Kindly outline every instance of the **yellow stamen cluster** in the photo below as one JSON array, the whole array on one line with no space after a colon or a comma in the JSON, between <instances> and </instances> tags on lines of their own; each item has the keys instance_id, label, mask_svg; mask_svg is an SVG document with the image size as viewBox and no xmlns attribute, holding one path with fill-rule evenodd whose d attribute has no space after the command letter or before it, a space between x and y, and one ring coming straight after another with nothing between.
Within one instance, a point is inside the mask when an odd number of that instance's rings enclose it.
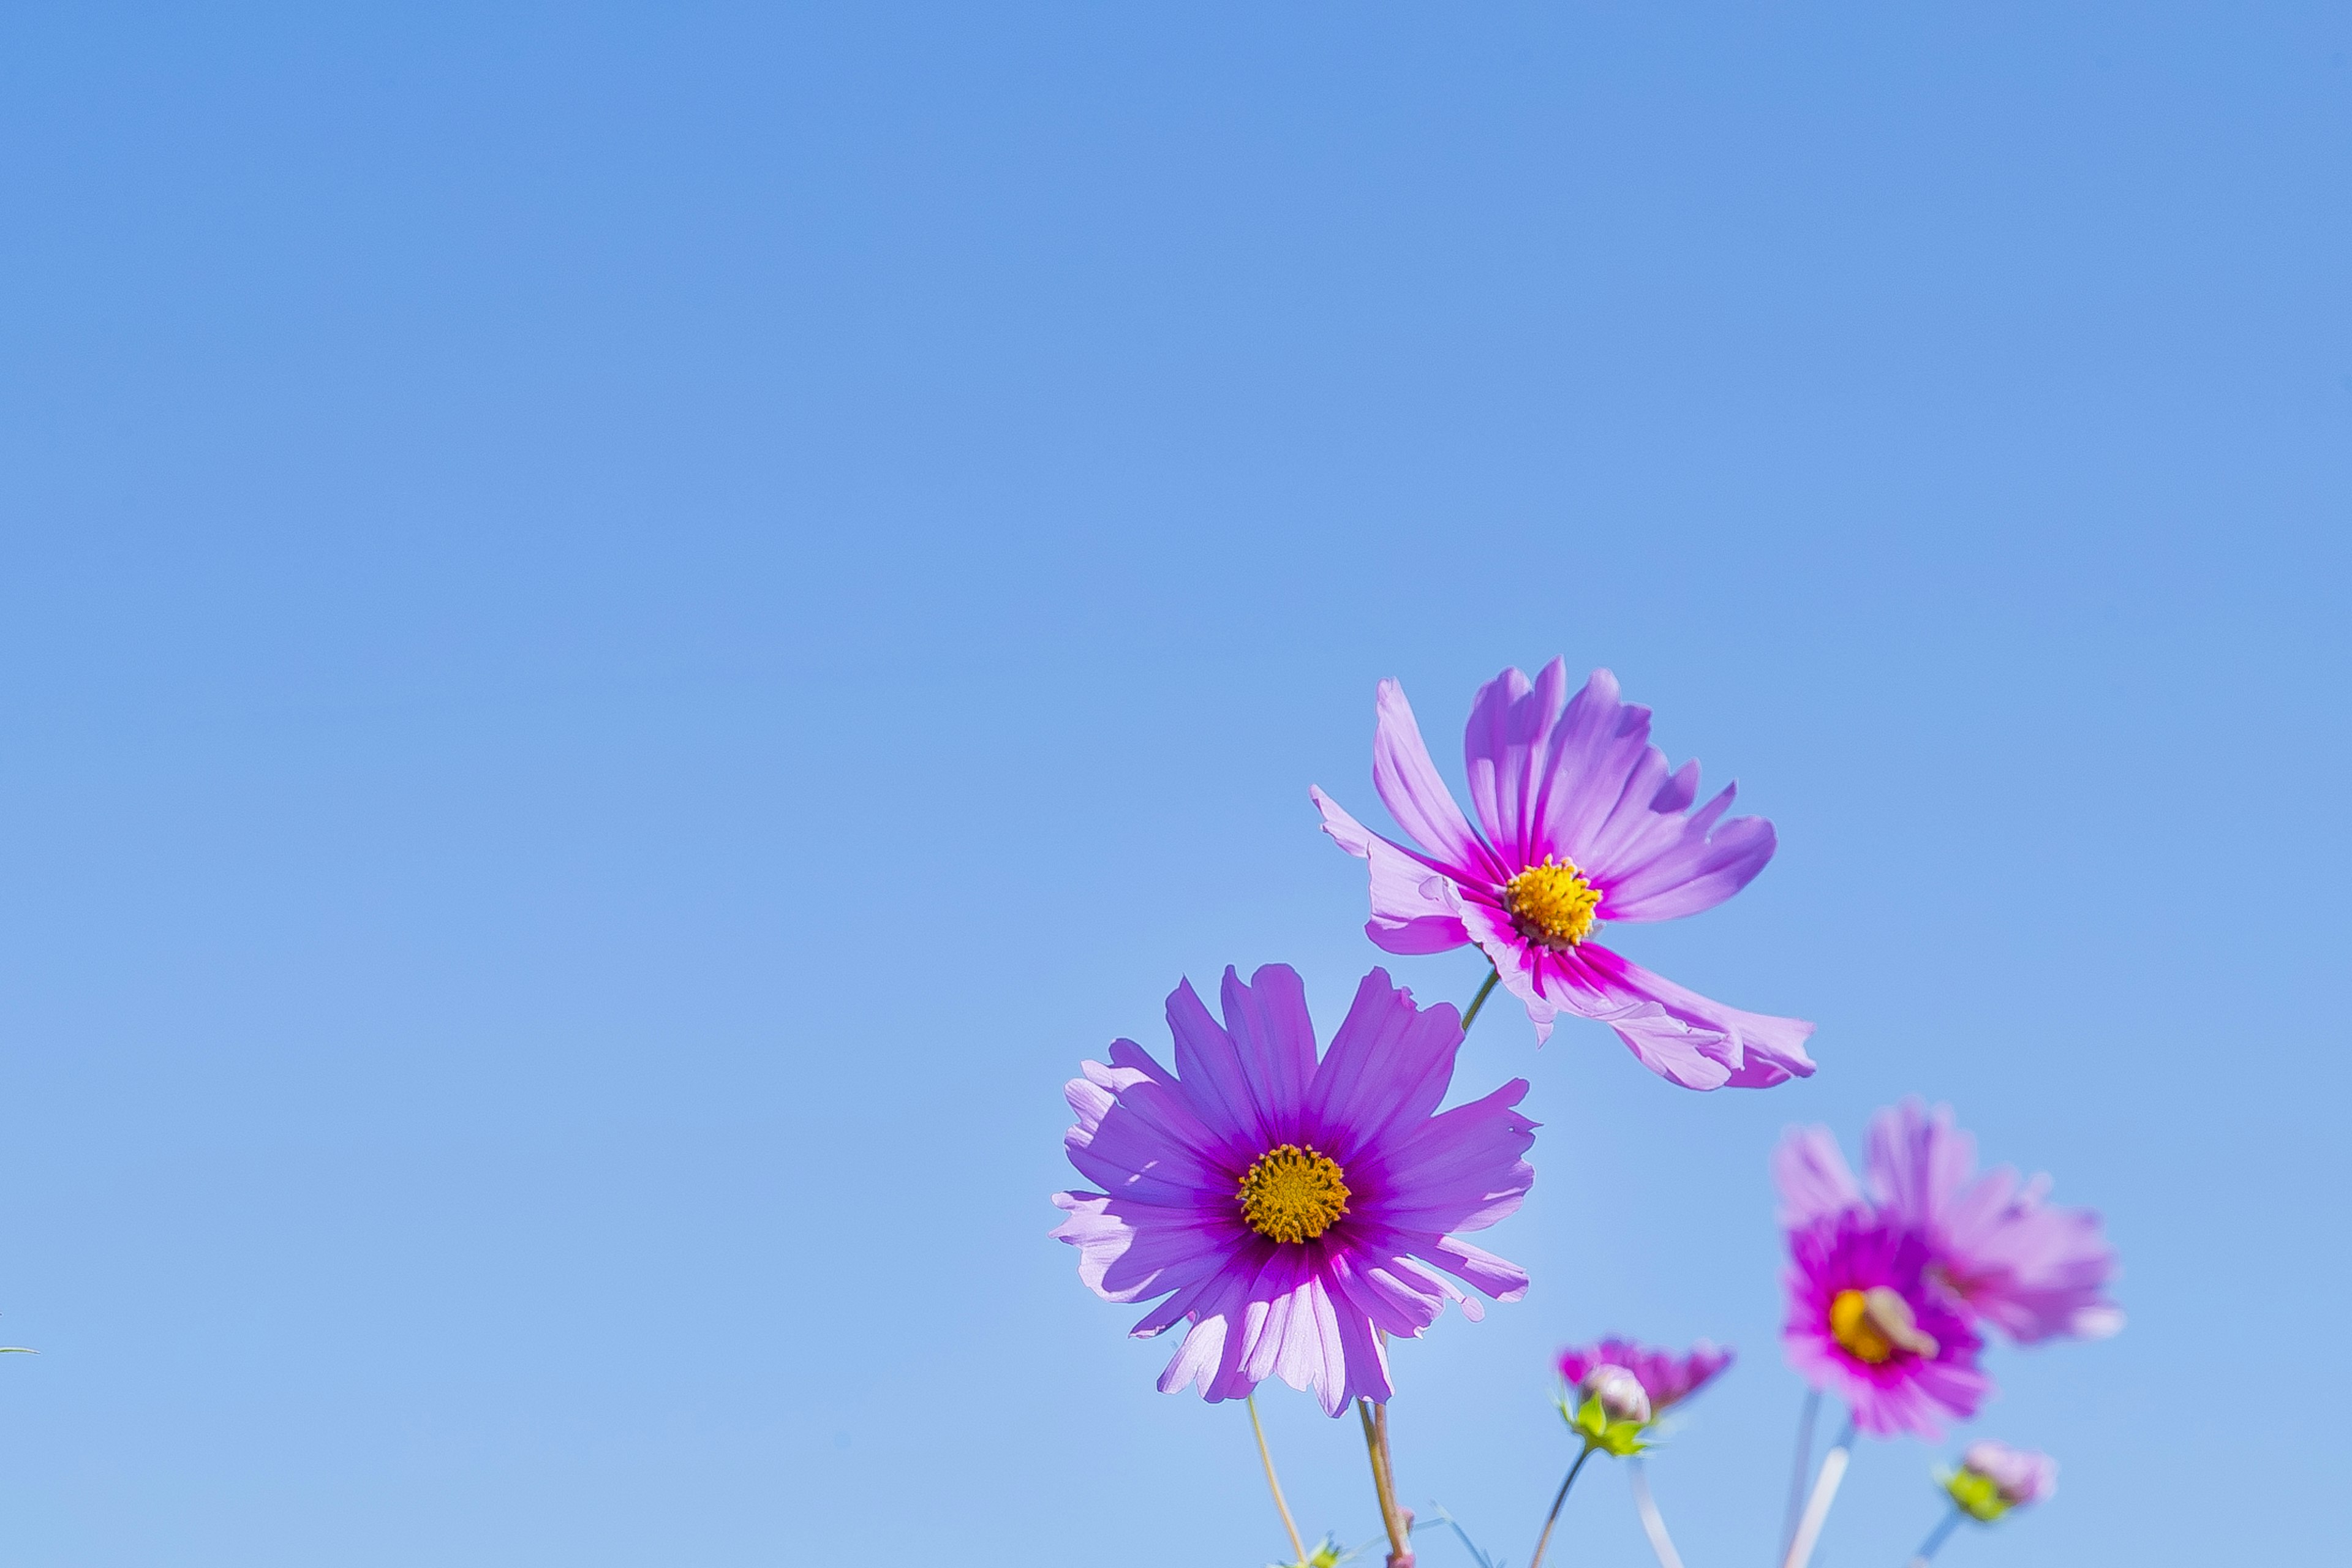
<instances>
[{"instance_id":1,"label":"yellow stamen cluster","mask_svg":"<svg viewBox=\"0 0 2352 1568\"><path fill-rule=\"evenodd\" d=\"M1594 930L1601 893L1592 888L1576 866L1547 856L1544 863L1526 868L1509 879L1503 890L1503 902L1520 932L1532 941L1558 950L1573 949Z\"/></svg>"},{"instance_id":2,"label":"yellow stamen cluster","mask_svg":"<svg viewBox=\"0 0 2352 1568\"><path fill-rule=\"evenodd\" d=\"M1887 1287L1874 1287L1867 1290L1842 1289L1830 1304L1830 1326L1836 1342L1857 1359L1872 1365L1884 1364L1899 1351L1925 1358L1937 1355L1939 1346L1935 1337L1919 1329L1909 1303L1900 1293Z\"/></svg>"},{"instance_id":3,"label":"yellow stamen cluster","mask_svg":"<svg viewBox=\"0 0 2352 1568\"><path fill-rule=\"evenodd\" d=\"M1301 1242L1319 1237L1348 1212L1349 1189L1339 1163L1312 1149L1286 1143L1260 1155L1241 1179L1237 1194L1245 1222L1259 1234L1277 1242Z\"/></svg>"}]
</instances>

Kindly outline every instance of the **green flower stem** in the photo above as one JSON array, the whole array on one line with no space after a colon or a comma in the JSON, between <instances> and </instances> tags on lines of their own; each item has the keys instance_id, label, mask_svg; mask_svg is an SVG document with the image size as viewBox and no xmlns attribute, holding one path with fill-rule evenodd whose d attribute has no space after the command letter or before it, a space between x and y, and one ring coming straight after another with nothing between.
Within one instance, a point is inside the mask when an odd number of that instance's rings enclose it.
<instances>
[{"instance_id":1,"label":"green flower stem","mask_svg":"<svg viewBox=\"0 0 2352 1568\"><path fill-rule=\"evenodd\" d=\"M1632 1486L1642 1523L1661 1568L1684 1568L1668 1534L1647 1482L1644 1463L1638 1456L1629 1460Z\"/></svg>"},{"instance_id":2,"label":"green flower stem","mask_svg":"<svg viewBox=\"0 0 2352 1568\"><path fill-rule=\"evenodd\" d=\"M1911 1560L1908 1568L1926 1568L1930 1560L1952 1532L1962 1518L1962 1510L1956 1505L1937 1526Z\"/></svg>"},{"instance_id":3,"label":"green flower stem","mask_svg":"<svg viewBox=\"0 0 2352 1568\"><path fill-rule=\"evenodd\" d=\"M1528 1568L1539 1568L1550 1535L1573 1482L1598 1446L1589 1441L1570 1468L1555 1498L1529 1562Z\"/></svg>"},{"instance_id":4,"label":"green flower stem","mask_svg":"<svg viewBox=\"0 0 2352 1568\"><path fill-rule=\"evenodd\" d=\"M1280 1486L1255 1404L1254 1395L1244 1397L1257 1447L1275 1504L1292 1544L1295 1563L1304 1565L1307 1560L1307 1553Z\"/></svg>"},{"instance_id":5,"label":"green flower stem","mask_svg":"<svg viewBox=\"0 0 2352 1568\"><path fill-rule=\"evenodd\" d=\"M1365 1436L1375 1487L1383 1522L1391 1545L1386 1568L1413 1568L1415 1559L1410 1543L1410 1515L1397 1504L1384 1403L1377 1405L1367 1397L1359 1399L1359 1412Z\"/></svg>"},{"instance_id":6,"label":"green flower stem","mask_svg":"<svg viewBox=\"0 0 2352 1568\"><path fill-rule=\"evenodd\" d=\"M1472 1024L1499 980L1499 971L1491 971L1463 1016L1461 1026L1465 1036Z\"/></svg>"}]
</instances>

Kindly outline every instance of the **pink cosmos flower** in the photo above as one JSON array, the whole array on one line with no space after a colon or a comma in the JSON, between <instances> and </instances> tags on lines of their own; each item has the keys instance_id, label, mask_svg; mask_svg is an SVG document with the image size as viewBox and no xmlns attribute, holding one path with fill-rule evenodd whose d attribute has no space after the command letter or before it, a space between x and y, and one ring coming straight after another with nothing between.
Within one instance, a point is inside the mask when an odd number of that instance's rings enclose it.
<instances>
[{"instance_id":1,"label":"pink cosmos flower","mask_svg":"<svg viewBox=\"0 0 2352 1568\"><path fill-rule=\"evenodd\" d=\"M1269 1374L1314 1393L1335 1416L1359 1395L1384 1401L1391 1392L1381 1334L1417 1337L1452 1300L1475 1321L1484 1309L1446 1274L1500 1300L1517 1300L1528 1286L1525 1272L1454 1235L1486 1227L1517 1209L1534 1176L1524 1156L1537 1125L1515 1110L1529 1086L1517 1079L1485 1098L1441 1112L1463 1035L1451 1004L1422 1009L1380 969L1367 975L1320 1062L1299 976L1286 965L1265 966L1245 984L1228 968L1222 987L1222 1026L1185 982L1166 1003L1178 1070L1171 1074L1129 1039L1113 1042L1108 1066L1089 1061L1066 1091L1078 1120L1065 1140L1072 1164L1103 1189L1055 1194L1070 1217L1052 1234L1079 1248L1080 1279L1105 1299L1124 1303L1166 1296L1131 1331L1145 1338L1184 1321L1191 1325L1158 1384L1166 1393L1194 1383L1209 1401L1244 1396Z\"/></svg>"},{"instance_id":2,"label":"pink cosmos flower","mask_svg":"<svg viewBox=\"0 0 2352 1568\"><path fill-rule=\"evenodd\" d=\"M2105 1294L2118 1270L2115 1250L2104 1238L2096 1212L2048 1205L2049 1176L2023 1180L2010 1167L1977 1175L1974 1138L1957 1128L1948 1105L1929 1110L1915 1097L1873 1116L1866 1144L1866 1194L1852 1175L1832 1135L1820 1127L1790 1131L1774 1157L1785 1226L1853 1208L1867 1208L1918 1232L1931 1250L1930 1277L1970 1312L2022 1344L2058 1337L2103 1338L2120 1330L2125 1315Z\"/></svg>"},{"instance_id":3,"label":"pink cosmos flower","mask_svg":"<svg viewBox=\"0 0 2352 1568\"><path fill-rule=\"evenodd\" d=\"M1654 1416L1693 1394L1733 1363L1734 1352L1701 1339L1685 1356L1616 1336L1609 1336L1593 1344L1563 1350L1559 1358L1559 1375L1571 1386L1580 1387L1596 1368L1613 1365L1627 1370L1639 1381L1648 1397Z\"/></svg>"},{"instance_id":4,"label":"pink cosmos flower","mask_svg":"<svg viewBox=\"0 0 2352 1568\"><path fill-rule=\"evenodd\" d=\"M1570 700L1563 661L1555 658L1532 681L1514 668L1479 689L1465 736L1469 792L1484 834L1470 826L1434 768L1400 686L1389 679L1378 686L1373 785L1412 845L1373 835L1318 788L1309 791L1331 838L1370 865L1371 941L1391 953L1428 953L1476 943L1545 1039L1560 1010L1608 1023L1646 1067L1686 1088L1768 1087L1815 1070L1803 1047L1812 1024L1736 1010L1679 987L1591 940L1604 922L1664 921L1712 909L1744 887L1771 858L1776 843L1770 822L1755 816L1722 820L1737 787L1730 785L1696 810L1697 763L1673 770L1649 739L1649 709L1620 702L1616 679L1601 669Z\"/></svg>"},{"instance_id":5,"label":"pink cosmos flower","mask_svg":"<svg viewBox=\"0 0 2352 1568\"><path fill-rule=\"evenodd\" d=\"M1926 1243L1912 1230L1875 1219L1860 1209L1814 1218L1789 1234L1792 1265L1786 1277L1790 1315L1782 1335L1790 1363L1816 1388L1834 1392L1850 1405L1856 1427L1880 1436L1909 1432L1932 1439L1940 1436L1942 1419L1971 1416L1992 1386L1976 1363L1981 1342L1957 1308L1926 1276L1931 1256Z\"/></svg>"}]
</instances>

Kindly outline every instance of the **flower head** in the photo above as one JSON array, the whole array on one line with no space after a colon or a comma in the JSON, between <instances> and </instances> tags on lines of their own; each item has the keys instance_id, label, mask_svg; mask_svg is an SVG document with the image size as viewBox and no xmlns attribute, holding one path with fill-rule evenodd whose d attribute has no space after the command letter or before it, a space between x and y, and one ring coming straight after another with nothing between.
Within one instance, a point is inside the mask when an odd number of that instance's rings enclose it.
<instances>
[{"instance_id":1,"label":"flower head","mask_svg":"<svg viewBox=\"0 0 2352 1568\"><path fill-rule=\"evenodd\" d=\"M1966 1310L2022 1344L2060 1337L2101 1338L2120 1329L2124 1314L2105 1295L2118 1265L2095 1211L2048 1205L2049 1177L2023 1180L2007 1166L1978 1175L1974 1139L1956 1126L1948 1105L1929 1110L1915 1098L1874 1115L1867 1138L1866 1188L1854 1181L1832 1136L1821 1127L1790 1131L1773 1158L1785 1225L1848 1210L1872 1212L1917 1233L1930 1250L1929 1278Z\"/></svg>"},{"instance_id":2,"label":"flower head","mask_svg":"<svg viewBox=\"0 0 2352 1568\"><path fill-rule=\"evenodd\" d=\"M1608 1023L1645 1066L1685 1088L1765 1087L1815 1070L1803 1047L1812 1024L1738 1011L1698 995L1636 965L1594 940L1605 922L1653 922L1700 912L1731 897L1763 868L1776 847L1772 825L1760 817L1723 818L1736 794L1730 786L1696 809L1697 763L1670 771L1664 753L1649 742L1649 710L1621 702L1614 676L1601 669L1570 700L1562 660L1554 659L1534 679L1509 668L1476 694L1465 739L1468 785L1480 826L1473 828L1437 773L1400 686L1386 680L1378 687L1373 785L1411 844L1373 835L1318 789L1309 791L1331 838L1370 864L1372 941L1392 953L1436 952L1475 942L1528 1011L1540 1042L1561 1010Z\"/></svg>"},{"instance_id":3,"label":"flower head","mask_svg":"<svg viewBox=\"0 0 2352 1568\"><path fill-rule=\"evenodd\" d=\"M1931 1253L1917 1235L1857 1210L1816 1218L1790 1233L1791 1266L1786 1277L1790 1312L1782 1341L1790 1363L1815 1387L1832 1390L1850 1405L1857 1428L1881 1436L1909 1431L1931 1439L1940 1435L1942 1419L1971 1416L1992 1385L1976 1363L1981 1342L1959 1311L1927 1278Z\"/></svg>"},{"instance_id":4,"label":"flower head","mask_svg":"<svg viewBox=\"0 0 2352 1568\"><path fill-rule=\"evenodd\" d=\"M1104 1190L1062 1192L1053 1200L1070 1216L1052 1234L1079 1248L1080 1279L1106 1299L1125 1303L1164 1297L1131 1331L1140 1338L1190 1324L1159 1385L1166 1393L1194 1383L1210 1401L1241 1397L1269 1374L1315 1394L1335 1416L1360 1394L1385 1400L1391 1390L1380 1333L1417 1337L1452 1300L1474 1321L1484 1309L1454 1279L1500 1300L1518 1300L1528 1283L1521 1269L1457 1238L1513 1213L1534 1179L1525 1155L1536 1125L1515 1110L1529 1085L1518 1079L1482 1099L1440 1112L1462 1038L1458 1013L1448 1003L1422 1009L1380 969L1367 975L1320 1061L1299 977L1286 965L1266 965L1244 984L1230 968L1223 978L1221 1026L1186 982L1167 1000L1176 1072L1124 1038L1066 1089L1077 1122L1065 1138L1071 1163Z\"/></svg>"},{"instance_id":5,"label":"flower head","mask_svg":"<svg viewBox=\"0 0 2352 1568\"><path fill-rule=\"evenodd\" d=\"M1980 1522L1990 1522L2014 1509L2042 1501L2055 1494L2057 1465L2050 1456L2038 1451L2016 1448L1996 1441L1983 1440L1971 1445L1965 1452L1960 1468L1943 1477L1942 1486L1957 1506Z\"/></svg>"},{"instance_id":6,"label":"flower head","mask_svg":"<svg viewBox=\"0 0 2352 1568\"><path fill-rule=\"evenodd\" d=\"M1654 1418L1696 1392L1732 1363L1734 1352L1701 1339L1683 1356L1612 1335L1589 1346L1572 1347L1560 1352L1559 1366L1563 1380L1580 1390L1595 1368L1612 1365L1625 1370L1637 1379L1646 1394Z\"/></svg>"}]
</instances>

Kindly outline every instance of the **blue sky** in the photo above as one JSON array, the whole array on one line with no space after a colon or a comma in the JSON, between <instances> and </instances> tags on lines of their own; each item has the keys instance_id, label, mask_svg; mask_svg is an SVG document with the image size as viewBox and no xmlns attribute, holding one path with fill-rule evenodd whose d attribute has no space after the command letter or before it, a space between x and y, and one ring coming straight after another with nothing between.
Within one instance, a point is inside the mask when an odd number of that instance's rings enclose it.
<instances>
[{"instance_id":1,"label":"blue sky","mask_svg":"<svg viewBox=\"0 0 2352 1568\"><path fill-rule=\"evenodd\" d=\"M0 39L0 1337L42 1352L0 1364L0 1510L21 1564L1265 1563L1281 1546L1239 1409L1152 1392L1167 1342L1132 1343L1052 1241L1065 1078L1121 1033L1157 1047L1177 978L1292 962L1327 1027L1367 966L1361 870L1317 833L1310 783L1365 813L1373 682L1402 679L1448 773L1472 690L1507 664L1613 668L1675 760L1695 754L1780 826L1779 859L1735 902L1626 940L1632 957L1738 1005L1817 1018L1818 1078L1762 1094L1689 1095L1651 1078L1598 1026L1567 1024L1542 1051L1507 1007L1473 1034L1458 1087L1531 1077L1538 1186L1490 1242L1535 1275L1528 1298L1399 1351L1400 1486L1520 1562L1569 1449L1547 1403L1549 1352L1599 1331L1733 1342L1744 1358L1652 1472L1692 1568L1768 1554L1799 1390L1776 1356L1778 1247L1763 1163L1785 1123L1861 1124L1906 1091L1952 1100L1986 1151L2104 1210L2126 1261L2120 1339L1990 1358L2002 1394L1974 1429L2059 1454L2061 1497L1943 1563L2318 1561L2341 1537L2346 1044L2347 521L2352 518L2352 19L2338 6L1286 6L11 7ZM1825 1568L1897 1563L1936 1517L1927 1446L1868 1447L1823 1543ZM1304 1525L1369 1538L1376 1514L1350 1432L1284 1389L1262 1403ZM1617 1472L1570 1502L1565 1563L1647 1561ZM1479 970L1465 953L1392 963L1424 999L1468 997Z\"/></svg>"}]
</instances>

